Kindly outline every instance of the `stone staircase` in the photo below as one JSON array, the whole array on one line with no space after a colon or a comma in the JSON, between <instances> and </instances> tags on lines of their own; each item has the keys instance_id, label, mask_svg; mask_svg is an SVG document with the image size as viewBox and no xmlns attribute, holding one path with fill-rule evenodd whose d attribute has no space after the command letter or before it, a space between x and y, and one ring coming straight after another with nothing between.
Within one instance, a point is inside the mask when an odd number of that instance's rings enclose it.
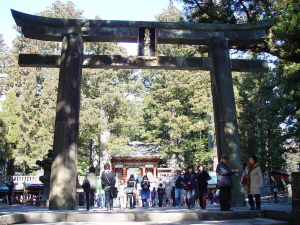
<instances>
[{"instance_id":1,"label":"stone staircase","mask_svg":"<svg viewBox=\"0 0 300 225\"><path fill-rule=\"evenodd\" d=\"M286 225L291 224L291 212L269 209L257 211L251 211L247 208L243 207L235 209L235 211L226 212L222 212L217 209L217 207L206 210L195 209L197 210L180 209L172 207L156 208L150 208L146 209L142 208L137 208L132 210L128 209L116 209L112 211L107 211L97 208L92 211L87 211L82 207L75 211L51 211L47 210L39 211L40 210L23 212L0 216L0 224L13 224L17 223L36 224L66 224L70 225L89 224L110 224L125 225L129 224L144 225L152 225L165 224L169 225L174 224L176 225L183 224L238 224L242 225L275 224Z\"/></svg>"}]
</instances>

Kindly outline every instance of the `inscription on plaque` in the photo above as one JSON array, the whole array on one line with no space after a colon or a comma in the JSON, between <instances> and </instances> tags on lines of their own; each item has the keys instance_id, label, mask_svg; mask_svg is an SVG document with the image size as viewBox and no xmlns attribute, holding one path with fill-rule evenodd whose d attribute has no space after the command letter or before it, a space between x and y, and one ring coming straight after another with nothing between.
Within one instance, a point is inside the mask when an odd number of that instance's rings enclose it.
<instances>
[{"instance_id":1,"label":"inscription on plaque","mask_svg":"<svg viewBox=\"0 0 300 225\"><path fill-rule=\"evenodd\" d=\"M156 28L154 27L139 27L138 44L138 56L151 57L156 57L156 46L157 42L156 33Z\"/></svg>"}]
</instances>

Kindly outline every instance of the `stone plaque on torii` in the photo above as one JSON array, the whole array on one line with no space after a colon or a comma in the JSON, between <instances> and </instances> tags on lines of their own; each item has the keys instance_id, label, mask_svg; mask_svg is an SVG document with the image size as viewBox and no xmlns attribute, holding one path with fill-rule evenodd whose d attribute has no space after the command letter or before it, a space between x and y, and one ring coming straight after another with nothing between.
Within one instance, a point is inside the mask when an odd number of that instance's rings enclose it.
<instances>
[{"instance_id":1,"label":"stone plaque on torii","mask_svg":"<svg viewBox=\"0 0 300 225\"><path fill-rule=\"evenodd\" d=\"M31 15L12 10L12 14L17 25L22 28L22 32L26 38L48 41L62 41L62 51L60 55L19 54L19 65L23 67L45 67L60 68L53 150L53 160L51 176L49 210L74 210L76 206L77 148L79 120L80 94L82 68L121 69L154 69L177 70L210 70L218 159L223 154L228 154L231 167L242 169L238 129L231 71L268 72L268 62L263 60L252 60L230 59L229 48L233 46L246 46L261 43L265 37L269 28L274 24L275 18L250 24L217 24L154 22L144 21L125 21L49 18ZM139 42L138 56L125 57L118 55L83 55L83 42L125 42L134 43ZM207 45L209 57L173 57L156 55L156 43L166 44ZM240 184L238 179L233 178L234 184L232 202L232 206L244 206L244 199L243 188Z\"/></svg>"}]
</instances>

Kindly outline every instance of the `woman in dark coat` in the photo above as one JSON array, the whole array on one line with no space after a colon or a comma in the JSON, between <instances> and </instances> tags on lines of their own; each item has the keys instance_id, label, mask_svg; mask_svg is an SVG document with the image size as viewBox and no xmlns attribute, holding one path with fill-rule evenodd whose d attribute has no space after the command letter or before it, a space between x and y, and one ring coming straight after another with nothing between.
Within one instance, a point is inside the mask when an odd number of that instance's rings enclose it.
<instances>
[{"instance_id":1,"label":"woman in dark coat","mask_svg":"<svg viewBox=\"0 0 300 225\"><path fill-rule=\"evenodd\" d=\"M208 183L207 181L211 179L207 171L204 170L204 168L203 164L200 164L198 167L197 179L198 187L198 193L200 205L200 208L204 210L206 209L206 205L207 187Z\"/></svg>"},{"instance_id":2,"label":"woman in dark coat","mask_svg":"<svg viewBox=\"0 0 300 225\"><path fill-rule=\"evenodd\" d=\"M127 198L129 202L130 208L131 209L135 208L136 204L136 187L137 181L135 179L133 174L131 174L130 177L127 182Z\"/></svg>"},{"instance_id":3,"label":"woman in dark coat","mask_svg":"<svg viewBox=\"0 0 300 225\"><path fill-rule=\"evenodd\" d=\"M107 210L112 210L113 206L113 200L111 190L111 188L113 185L114 187L116 182L115 175L110 169L110 165L109 163L105 163L104 168L104 170L101 176L101 180L103 188L105 192L105 204L107 208Z\"/></svg>"},{"instance_id":4,"label":"woman in dark coat","mask_svg":"<svg viewBox=\"0 0 300 225\"><path fill-rule=\"evenodd\" d=\"M13 197L14 182L12 181L10 182L6 182L5 184L8 188L8 199L9 205L12 205L13 202L12 197L13 199L12 195Z\"/></svg>"},{"instance_id":5,"label":"woman in dark coat","mask_svg":"<svg viewBox=\"0 0 300 225\"><path fill-rule=\"evenodd\" d=\"M140 184L140 185L142 189L141 190L141 197L143 205L143 207L148 207L148 200L150 197L150 181L149 181L147 176L145 175L142 180Z\"/></svg>"},{"instance_id":6,"label":"woman in dark coat","mask_svg":"<svg viewBox=\"0 0 300 225\"><path fill-rule=\"evenodd\" d=\"M161 183L160 182L158 189L157 187L158 201L158 206L161 207L162 207L162 205L163 199L166 194L165 192L165 188L163 188L163 184Z\"/></svg>"},{"instance_id":7,"label":"woman in dark coat","mask_svg":"<svg viewBox=\"0 0 300 225\"><path fill-rule=\"evenodd\" d=\"M190 165L187 167L187 171L184 175L183 181L186 186L186 193L187 203L188 209L194 209L195 207L195 196L197 185L196 175L194 171L193 166Z\"/></svg>"}]
</instances>

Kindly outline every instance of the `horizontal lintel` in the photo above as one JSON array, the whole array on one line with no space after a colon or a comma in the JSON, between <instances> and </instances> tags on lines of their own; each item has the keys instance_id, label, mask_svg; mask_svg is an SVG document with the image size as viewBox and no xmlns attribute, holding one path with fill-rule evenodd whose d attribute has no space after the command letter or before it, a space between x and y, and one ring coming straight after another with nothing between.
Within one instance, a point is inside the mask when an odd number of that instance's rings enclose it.
<instances>
[{"instance_id":1,"label":"horizontal lintel","mask_svg":"<svg viewBox=\"0 0 300 225\"><path fill-rule=\"evenodd\" d=\"M72 19L50 18L27 14L12 10L12 14L18 26L22 27L22 32L26 38L50 41L56 41L61 42L66 34L75 33L81 35L84 42L123 42L136 43L138 36L138 27L141 26L157 27L157 40L159 44L177 44L200 45L206 45L209 40L213 38L226 38L230 46L247 46L260 43L265 38L267 31L274 23L276 19L263 20L255 23L239 24L222 24L200 23L176 23L160 22L138 21L125 21L103 20Z\"/></svg>"},{"instance_id":2,"label":"horizontal lintel","mask_svg":"<svg viewBox=\"0 0 300 225\"><path fill-rule=\"evenodd\" d=\"M210 57L170 57L166 56L150 57L140 57L134 56L126 57L119 55L84 55L83 60L82 68L116 69L154 69L158 70L162 69L167 70L211 70L211 61ZM19 67L39 67L60 68L60 55L50 55L28 54L19 54ZM251 60L235 59L231 59L231 63L232 71L247 72L268 72L268 62L265 60Z\"/></svg>"}]
</instances>

